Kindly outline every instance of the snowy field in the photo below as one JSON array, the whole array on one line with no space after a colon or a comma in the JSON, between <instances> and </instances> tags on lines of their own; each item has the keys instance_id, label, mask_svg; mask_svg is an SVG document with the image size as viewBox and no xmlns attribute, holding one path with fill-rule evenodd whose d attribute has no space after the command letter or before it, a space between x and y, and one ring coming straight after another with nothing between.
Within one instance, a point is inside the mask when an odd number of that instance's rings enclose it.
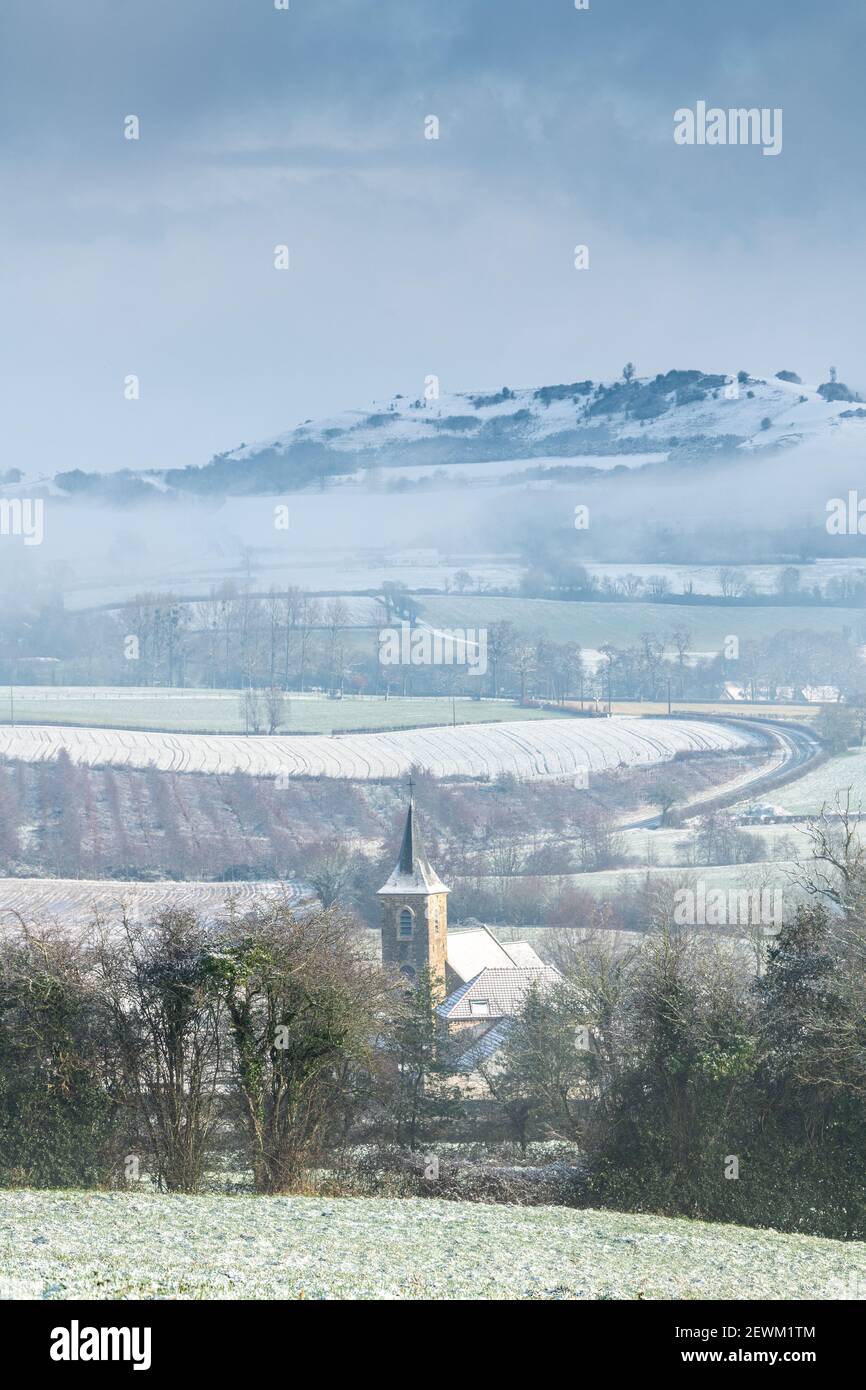
<instances>
[{"instance_id":1,"label":"snowy field","mask_svg":"<svg viewBox=\"0 0 866 1390\"><path fill-rule=\"evenodd\" d=\"M852 609L839 607L777 606L732 607L723 605L603 601L575 602L557 600L478 595L454 595L424 598L422 617L432 625L444 628L488 626L501 621L510 621L520 632L560 642L575 641L583 648L600 649L606 642L618 646L637 644L645 631L657 633L665 640L674 627L686 627L691 633L691 650L719 654L729 633L736 632L741 642L771 637L781 631L841 631L852 628Z\"/></svg>"},{"instance_id":2,"label":"snowy field","mask_svg":"<svg viewBox=\"0 0 866 1390\"><path fill-rule=\"evenodd\" d=\"M12 925L20 918L28 925L39 922L72 925L90 922L96 912L107 922L119 921L125 910L128 920L146 921L162 909L189 908L206 917L221 917L233 904L237 911L244 912L265 901L297 905L313 892L297 882L168 882L140 883L136 881L2 878L0 882L0 928Z\"/></svg>"},{"instance_id":3,"label":"snowy field","mask_svg":"<svg viewBox=\"0 0 866 1390\"><path fill-rule=\"evenodd\" d=\"M6 1192L0 1193L0 1296L25 1299L364 1299L381 1300L712 1299L843 1299L866 1293L866 1245L688 1220L565 1208L472 1204L424 1199L139 1196L123 1193Z\"/></svg>"},{"instance_id":4,"label":"snowy field","mask_svg":"<svg viewBox=\"0 0 866 1390\"><path fill-rule=\"evenodd\" d=\"M534 881L551 886L555 883L589 893L602 900L628 890L639 891L649 886L673 893L678 887L693 888L700 881L708 893L711 889L732 890L782 890L784 912L804 896L795 881L802 867L796 862L768 860L735 865L697 866L666 864L659 866L622 868L565 875L552 875ZM503 880L483 875L478 881L491 888L501 885Z\"/></svg>"},{"instance_id":5,"label":"snowy field","mask_svg":"<svg viewBox=\"0 0 866 1390\"><path fill-rule=\"evenodd\" d=\"M720 571L726 572L729 585L732 579L739 586L751 586L757 593L770 594L778 592L779 579L788 569L795 569L799 576L799 587L805 593L817 587L823 590L831 580L866 581L866 557L852 556L836 560L820 559L801 564L793 562L789 565L777 564L632 564L620 562L588 563L584 568L600 582L621 580L625 575L634 575L643 581L644 586L657 579L667 580L670 593L681 594L690 591L717 596L722 594Z\"/></svg>"},{"instance_id":6,"label":"snowy field","mask_svg":"<svg viewBox=\"0 0 866 1390\"><path fill-rule=\"evenodd\" d=\"M420 766L436 776L494 777L507 772L528 780L665 762L681 751L757 749L763 745L750 733L715 723L618 717L594 720L558 719L330 736L247 736L153 733L92 728L44 726L0 727L0 756L31 762L53 761L63 749L75 764L90 766L154 767L164 771L228 774L237 771L255 776L333 777L365 780L404 777L412 766Z\"/></svg>"},{"instance_id":7,"label":"snowy field","mask_svg":"<svg viewBox=\"0 0 866 1390\"><path fill-rule=\"evenodd\" d=\"M174 732L244 733L242 691L141 687L18 686L14 687L14 713L16 722L99 726L103 728L164 730ZM326 734L373 728L405 728L424 725L451 724L455 715L459 724L551 718L547 711L521 707L511 700L474 700L468 697L421 697L346 695L337 701L324 695L292 693L286 696L283 727L287 733ZM8 689L0 694L0 721L8 721L12 707Z\"/></svg>"},{"instance_id":8,"label":"snowy field","mask_svg":"<svg viewBox=\"0 0 866 1390\"><path fill-rule=\"evenodd\" d=\"M837 793L844 805L847 789L851 787L851 808L856 812L861 805L866 812L866 749L835 757L791 784L780 788L773 793L773 800L789 814L815 816L826 805L829 811L834 811Z\"/></svg>"},{"instance_id":9,"label":"snowy field","mask_svg":"<svg viewBox=\"0 0 866 1390\"><path fill-rule=\"evenodd\" d=\"M444 555L437 563L384 563L380 554L343 559L319 555L314 559L297 552L287 564L270 550L261 550L252 586L265 593L271 585L281 590L294 585L311 591L342 594L350 626L375 626L383 622L384 608L378 600L357 595L356 591L378 589L386 582L396 582L414 590L431 590L443 594L454 591L457 574L462 570L472 576L470 591L479 588L518 592L525 567L509 557L473 556L457 559ZM641 578L645 590L653 580L664 579L671 594L693 593L720 596L723 588L718 571L728 569L738 585L751 587L758 594L776 594L780 575L790 567L798 570L800 590L824 589L831 580L858 581L866 576L866 557L853 556L837 560L821 559L805 563L752 565L656 564L587 561L585 568L601 584L631 575ZM242 584L244 576L239 562L231 561L188 575L181 568L173 573L164 567L119 585L111 575L72 586L65 592L65 606L72 611L128 602L141 592L171 592L185 598L203 598L216 581L230 579Z\"/></svg>"}]
</instances>

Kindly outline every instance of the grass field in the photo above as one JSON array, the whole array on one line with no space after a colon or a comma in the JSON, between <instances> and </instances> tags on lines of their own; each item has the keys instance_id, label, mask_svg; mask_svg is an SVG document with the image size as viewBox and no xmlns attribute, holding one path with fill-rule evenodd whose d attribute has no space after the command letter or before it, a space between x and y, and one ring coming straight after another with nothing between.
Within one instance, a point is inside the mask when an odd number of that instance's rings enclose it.
<instances>
[{"instance_id":1,"label":"grass field","mask_svg":"<svg viewBox=\"0 0 866 1390\"><path fill-rule=\"evenodd\" d=\"M742 641L767 637L784 630L838 630L857 627L858 614L848 609L768 606L764 607L597 602L573 602L519 598L488 597L482 596L452 596L422 599L423 617L435 627L487 626L506 619L522 631L560 642L571 641L595 650L607 641L617 646L634 644L643 632L667 633L680 626L692 630L691 648L701 651L720 651L726 636L734 634Z\"/></svg>"},{"instance_id":2,"label":"grass field","mask_svg":"<svg viewBox=\"0 0 866 1390\"><path fill-rule=\"evenodd\" d=\"M84 687L21 687L14 688L14 722L175 732L244 733L242 692L168 688ZM387 729L450 724L455 716L458 724L553 717L549 712L524 708L509 700L456 698L452 706L451 698L351 697L335 700L313 695L288 695L283 733L324 734L362 729ZM0 724L9 724L11 709L8 689L0 699Z\"/></svg>"},{"instance_id":3,"label":"grass field","mask_svg":"<svg viewBox=\"0 0 866 1390\"><path fill-rule=\"evenodd\" d=\"M431 1200L146 1196L128 1194L0 1191L0 1292L6 1297L63 1299L447 1299L818 1299L851 1297L866 1291L866 1245L692 1221L565 1208L498 1206Z\"/></svg>"}]
</instances>

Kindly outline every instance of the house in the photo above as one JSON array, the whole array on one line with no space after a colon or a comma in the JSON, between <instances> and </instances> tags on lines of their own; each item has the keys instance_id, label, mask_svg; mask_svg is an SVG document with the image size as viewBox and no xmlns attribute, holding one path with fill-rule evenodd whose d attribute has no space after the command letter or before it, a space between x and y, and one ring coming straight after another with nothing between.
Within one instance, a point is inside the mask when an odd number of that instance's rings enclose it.
<instances>
[{"instance_id":1,"label":"house","mask_svg":"<svg viewBox=\"0 0 866 1390\"><path fill-rule=\"evenodd\" d=\"M465 1035L465 1050L456 1069L473 1071L481 1054L492 1055L504 1039L510 1019L519 1012L530 988L548 988L562 977L557 970L543 961L528 942L502 942L485 926L449 929L447 923L447 898L449 890L425 856L415 803L411 795L399 854L394 869L378 894L382 908L382 963L394 965L413 984L422 970L429 970L437 1000L437 1015L449 1036Z\"/></svg>"},{"instance_id":2,"label":"house","mask_svg":"<svg viewBox=\"0 0 866 1390\"><path fill-rule=\"evenodd\" d=\"M721 697L726 701L737 702L805 703L820 704L840 702L840 693L838 687L830 685L814 686L810 685L800 688L787 685L771 686L765 682L743 684L732 681L725 681Z\"/></svg>"},{"instance_id":3,"label":"house","mask_svg":"<svg viewBox=\"0 0 866 1390\"><path fill-rule=\"evenodd\" d=\"M840 692L838 686L828 685L814 686L810 685L802 688L802 698L808 703L814 703L823 704L840 702Z\"/></svg>"}]
</instances>

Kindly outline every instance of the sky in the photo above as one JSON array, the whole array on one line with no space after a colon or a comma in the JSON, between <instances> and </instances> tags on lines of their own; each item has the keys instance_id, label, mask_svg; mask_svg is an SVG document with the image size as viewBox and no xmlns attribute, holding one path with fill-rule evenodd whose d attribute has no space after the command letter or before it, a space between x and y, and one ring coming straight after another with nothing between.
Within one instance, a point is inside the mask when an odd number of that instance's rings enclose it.
<instances>
[{"instance_id":1,"label":"sky","mask_svg":"<svg viewBox=\"0 0 866 1390\"><path fill-rule=\"evenodd\" d=\"M673 367L761 374L793 368L810 384L825 380L831 364L853 388L866 389L862 68L866 15L862 0L731 0L723 6L680 0L595 0L582 12L569 0L291 0L287 11L266 0L4 0L0 14L0 440L0 472L16 466L28 474L204 464L214 453L270 437L306 420L420 391L431 372L451 391L615 377L629 359L645 377ZM752 146L681 146L673 141L674 112L703 100L709 106L782 108L784 146L775 158ZM289 246L290 269L274 269L277 245ZM589 246L589 269L573 267L577 244ZM123 138L128 115L139 117L140 139ZM124 399L129 375L140 381L140 399ZM425 119L438 118L439 139L425 139Z\"/></svg>"}]
</instances>

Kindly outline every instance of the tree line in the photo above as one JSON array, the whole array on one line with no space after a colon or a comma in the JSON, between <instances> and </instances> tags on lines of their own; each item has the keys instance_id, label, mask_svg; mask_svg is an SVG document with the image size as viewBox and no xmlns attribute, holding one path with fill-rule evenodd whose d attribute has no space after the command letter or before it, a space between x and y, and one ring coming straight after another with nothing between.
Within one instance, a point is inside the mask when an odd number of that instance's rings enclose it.
<instances>
[{"instance_id":1,"label":"tree line","mask_svg":"<svg viewBox=\"0 0 866 1390\"><path fill-rule=\"evenodd\" d=\"M395 1155L437 1154L437 1145L465 1144L475 1122L454 1066L473 1036L446 1037L435 1019L436 991L423 974L414 990L378 965L353 920L335 906L296 914L275 904L206 925L192 911L167 911L148 924L129 922L76 937L26 926L5 935L0 953L0 1181L37 1186L132 1186L146 1180L167 1191L197 1191L217 1173L242 1170L256 1193L300 1191L326 1173L340 1192L340 1174L364 1172L374 1191L393 1176ZM525 1149L536 1138L566 1141L575 1153L560 1199L571 1203L738 1222L851 1239L866 1237L866 861L854 817L845 808L813 825L805 901L774 937L746 942L675 926L665 899L657 898L642 934L626 946L609 932L550 932L545 949L561 971L559 982L545 989L530 988L498 1051L475 1064L486 1093L485 1136ZM413 1191L443 1193L439 1188L398 1165Z\"/></svg>"}]
</instances>

